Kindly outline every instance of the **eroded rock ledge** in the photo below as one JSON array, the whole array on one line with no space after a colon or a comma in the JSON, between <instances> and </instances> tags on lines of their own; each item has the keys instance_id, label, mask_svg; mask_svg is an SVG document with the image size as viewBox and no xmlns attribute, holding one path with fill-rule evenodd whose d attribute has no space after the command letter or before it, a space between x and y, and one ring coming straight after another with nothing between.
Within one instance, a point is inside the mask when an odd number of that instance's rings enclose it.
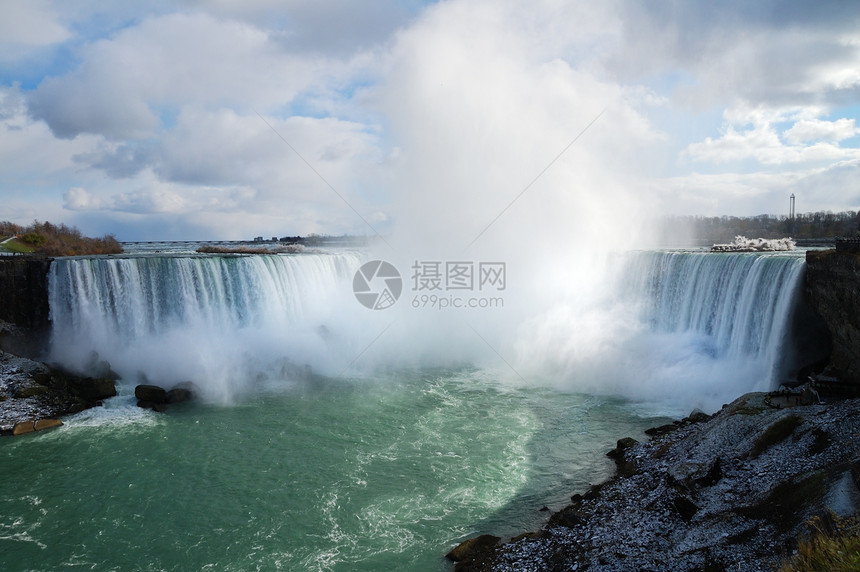
<instances>
[{"instance_id":1,"label":"eroded rock ledge","mask_svg":"<svg viewBox=\"0 0 860 572\"><path fill-rule=\"evenodd\" d=\"M852 514L860 503L860 399L841 400L826 404L795 405L796 399L760 393L744 395L711 417L699 413L679 423L651 430L652 440L644 442L623 438L610 453L619 468L614 478L572 497L572 503L552 515L544 529L502 542L486 535L463 550L451 552L460 557L455 570L521 571L526 570L674 571L769 570L793 549L807 519L830 509L842 514Z\"/></svg>"},{"instance_id":2,"label":"eroded rock ledge","mask_svg":"<svg viewBox=\"0 0 860 572\"><path fill-rule=\"evenodd\" d=\"M81 376L26 358L0 351L0 435L18 435L57 426L56 418L97 405L102 400L116 395L115 376L107 366L101 377Z\"/></svg>"}]
</instances>

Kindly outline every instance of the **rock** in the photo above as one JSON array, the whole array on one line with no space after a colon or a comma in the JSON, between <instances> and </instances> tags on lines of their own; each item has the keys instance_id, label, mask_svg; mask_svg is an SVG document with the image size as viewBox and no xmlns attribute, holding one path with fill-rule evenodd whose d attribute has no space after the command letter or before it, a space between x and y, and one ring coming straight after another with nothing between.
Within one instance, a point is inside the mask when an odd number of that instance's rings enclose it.
<instances>
[{"instance_id":1,"label":"rock","mask_svg":"<svg viewBox=\"0 0 860 572\"><path fill-rule=\"evenodd\" d=\"M693 516L698 512L699 508L693 501L682 495L679 495L674 498L673 505L674 509L685 522L690 522Z\"/></svg>"},{"instance_id":2,"label":"rock","mask_svg":"<svg viewBox=\"0 0 860 572\"><path fill-rule=\"evenodd\" d=\"M583 524L584 521L574 506L569 506L553 514L548 521L547 527L561 526L569 528Z\"/></svg>"},{"instance_id":3,"label":"rock","mask_svg":"<svg viewBox=\"0 0 860 572\"><path fill-rule=\"evenodd\" d=\"M151 409L157 412L165 412L167 408L167 404L162 402L156 402L144 400L140 400L136 403L138 407L146 409Z\"/></svg>"},{"instance_id":4,"label":"rock","mask_svg":"<svg viewBox=\"0 0 860 572\"><path fill-rule=\"evenodd\" d=\"M62 422L56 419L38 419L34 424L34 430L39 431L51 428L62 426L63 424Z\"/></svg>"},{"instance_id":5,"label":"rock","mask_svg":"<svg viewBox=\"0 0 860 572\"><path fill-rule=\"evenodd\" d=\"M690 414L685 420L689 423L699 423L707 421L712 417L699 409L694 409Z\"/></svg>"},{"instance_id":6,"label":"rock","mask_svg":"<svg viewBox=\"0 0 860 572\"><path fill-rule=\"evenodd\" d=\"M86 401L94 402L109 398L117 395L114 379L106 378L97 378L87 377L76 381L73 388L76 394Z\"/></svg>"},{"instance_id":7,"label":"rock","mask_svg":"<svg viewBox=\"0 0 860 572\"><path fill-rule=\"evenodd\" d=\"M135 396L139 401L138 406L146 407L140 403L163 404L167 402L167 392L161 387L153 385L139 385L135 387Z\"/></svg>"},{"instance_id":8,"label":"rock","mask_svg":"<svg viewBox=\"0 0 860 572\"><path fill-rule=\"evenodd\" d=\"M498 544L501 538L493 535L485 534L480 536L469 539L461 543L450 551L445 557L451 560L457 562L473 561L482 557L490 550Z\"/></svg>"},{"instance_id":9,"label":"rock","mask_svg":"<svg viewBox=\"0 0 860 572\"><path fill-rule=\"evenodd\" d=\"M32 419L27 421L23 421L15 424L12 432L14 436L35 432L35 423Z\"/></svg>"},{"instance_id":10,"label":"rock","mask_svg":"<svg viewBox=\"0 0 860 572\"><path fill-rule=\"evenodd\" d=\"M616 459L624 457L624 452L638 443L638 441L630 437L626 437L618 440L617 443L616 448L609 451L606 455L611 458Z\"/></svg>"},{"instance_id":11,"label":"rock","mask_svg":"<svg viewBox=\"0 0 860 572\"><path fill-rule=\"evenodd\" d=\"M635 461L627 459L625 456L626 451L638 443L634 438L627 437L618 440L616 448L609 451L605 454L615 461L618 473L623 476L628 477L634 474L638 470Z\"/></svg>"},{"instance_id":12,"label":"rock","mask_svg":"<svg viewBox=\"0 0 860 572\"><path fill-rule=\"evenodd\" d=\"M720 457L717 457L711 465L707 472L702 476L694 479L693 482L700 487L709 487L714 485L722 479L723 475Z\"/></svg>"},{"instance_id":13,"label":"rock","mask_svg":"<svg viewBox=\"0 0 860 572\"><path fill-rule=\"evenodd\" d=\"M166 403L171 404L178 403L190 400L193 395L190 389L183 387L177 387L170 390L166 393Z\"/></svg>"},{"instance_id":14,"label":"rock","mask_svg":"<svg viewBox=\"0 0 860 572\"><path fill-rule=\"evenodd\" d=\"M653 437L664 435L672 432L678 429L679 426L676 424L667 424L647 429L643 432L650 436Z\"/></svg>"},{"instance_id":15,"label":"rock","mask_svg":"<svg viewBox=\"0 0 860 572\"><path fill-rule=\"evenodd\" d=\"M860 386L860 346L857 342L860 338L860 290L856 287L860 279L860 255L849 252L839 252L835 250L821 251L809 250L806 255L807 269L805 279L805 290L806 298L817 316L826 324L826 332L832 336L832 348L829 369L843 381L855 387Z\"/></svg>"},{"instance_id":16,"label":"rock","mask_svg":"<svg viewBox=\"0 0 860 572\"><path fill-rule=\"evenodd\" d=\"M19 388L13 397L21 399L32 397L45 394L50 390L46 387L42 386L28 386Z\"/></svg>"}]
</instances>

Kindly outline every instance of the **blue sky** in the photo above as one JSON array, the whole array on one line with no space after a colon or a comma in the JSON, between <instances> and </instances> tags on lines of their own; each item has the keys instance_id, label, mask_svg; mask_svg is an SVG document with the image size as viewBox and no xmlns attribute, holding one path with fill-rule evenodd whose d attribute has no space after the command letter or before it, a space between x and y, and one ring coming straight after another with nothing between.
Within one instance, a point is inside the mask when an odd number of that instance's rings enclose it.
<instances>
[{"instance_id":1,"label":"blue sky","mask_svg":"<svg viewBox=\"0 0 860 572\"><path fill-rule=\"evenodd\" d=\"M784 214L793 192L800 212L860 209L860 5L847 2L659 2L619 0L606 2L451 0L440 3L332 0L117 3L1 0L0 5L0 219L26 224L35 219L74 224L87 234L114 233L120 240L227 239L318 233L367 233L460 228L472 237L552 162L551 166L498 223L499 231L584 224L602 232L627 230L633 220L666 214L737 215ZM598 115L599 119L556 160L559 153Z\"/></svg>"}]
</instances>

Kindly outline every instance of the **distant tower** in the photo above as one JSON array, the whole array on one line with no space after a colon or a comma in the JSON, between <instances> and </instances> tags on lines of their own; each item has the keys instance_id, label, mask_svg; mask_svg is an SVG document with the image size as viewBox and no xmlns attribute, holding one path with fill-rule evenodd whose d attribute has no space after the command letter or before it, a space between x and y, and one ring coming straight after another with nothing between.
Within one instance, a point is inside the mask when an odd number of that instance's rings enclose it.
<instances>
[{"instance_id":1,"label":"distant tower","mask_svg":"<svg viewBox=\"0 0 860 572\"><path fill-rule=\"evenodd\" d=\"M790 196L790 203L789 224L790 230L788 231L792 234L796 234L795 223L795 195L792 193Z\"/></svg>"}]
</instances>

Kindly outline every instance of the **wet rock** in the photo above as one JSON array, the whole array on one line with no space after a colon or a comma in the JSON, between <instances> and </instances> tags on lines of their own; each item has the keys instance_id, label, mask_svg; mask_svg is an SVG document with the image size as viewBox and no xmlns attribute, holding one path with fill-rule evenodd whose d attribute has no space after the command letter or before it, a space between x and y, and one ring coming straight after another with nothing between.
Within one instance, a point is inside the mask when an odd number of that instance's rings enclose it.
<instances>
[{"instance_id":1,"label":"wet rock","mask_svg":"<svg viewBox=\"0 0 860 572\"><path fill-rule=\"evenodd\" d=\"M163 402L155 402L144 400L140 400L136 403L138 407L146 409L150 409L157 412L165 412L167 409L167 403Z\"/></svg>"},{"instance_id":2,"label":"wet rock","mask_svg":"<svg viewBox=\"0 0 860 572\"><path fill-rule=\"evenodd\" d=\"M679 428L679 424L666 424L660 426L647 429L643 432L647 435L654 437L665 435L674 431Z\"/></svg>"},{"instance_id":3,"label":"wet rock","mask_svg":"<svg viewBox=\"0 0 860 572\"><path fill-rule=\"evenodd\" d=\"M186 387L176 387L166 392L166 403L171 404L179 403L191 400L193 395L191 390Z\"/></svg>"},{"instance_id":4,"label":"wet rock","mask_svg":"<svg viewBox=\"0 0 860 572\"><path fill-rule=\"evenodd\" d=\"M135 396L139 401L138 406L145 407L147 406L140 403L149 404L162 404L167 403L167 393L165 389L161 387L153 385L143 384L135 387Z\"/></svg>"},{"instance_id":5,"label":"wet rock","mask_svg":"<svg viewBox=\"0 0 860 572\"><path fill-rule=\"evenodd\" d=\"M100 401L117 395L114 379L106 378L97 378L87 377L75 380L72 385L73 390L78 396L87 401L94 402Z\"/></svg>"},{"instance_id":6,"label":"wet rock","mask_svg":"<svg viewBox=\"0 0 860 572\"><path fill-rule=\"evenodd\" d=\"M584 524L584 520L583 519L574 506L569 506L554 514L550 518L547 526L551 528L552 527L561 526L569 528Z\"/></svg>"},{"instance_id":7,"label":"wet rock","mask_svg":"<svg viewBox=\"0 0 860 572\"><path fill-rule=\"evenodd\" d=\"M63 425L62 421L55 419L39 419L34 423L34 427L35 431L39 431L52 428L58 427Z\"/></svg>"},{"instance_id":8,"label":"wet rock","mask_svg":"<svg viewBox=\"0 0 860 572\"><path fill-rule=\"evenodd\" d=\"M454 569L458 571L464 571L476 569L480 569L483 562L491 553L493 548L500 542L501 537L485 534L480 536L466 540L451 550L446 556L448 559L458 563Z\"/></svg>"},{"instance_id":9,"label":"wet rock","mask_svg":"<svg viewBox=\"0 0 860 572\"><path fill-rule=\"evenodd\" d=\"M29 420L16 423L13 429L12 434L15 436L17 436L30 433L35 432L35 423L33 420Z\"/></svg>"},{"instance_id":10,"label":"wet rock","mask_svg":"<svg viewBox=\"0 0 860 572\"><path fill-rule=\"evenodd\" d=\"M686 422L691 423L700 423L710 420L711 416L698 409L694 409L690 414L685 420Z\"/></svg>"},{"instance_id":11,"label":"wet rock","mask_svg":"<svg viewBox=\"0 0 860 572\"><path fill-rule=\"evenodd\" d=\"M606 455L611 458L616 459L624 457L624 452L638 443L638 441L630 437L626 437L618 440L617 443L616 448L609 451Z\"/></svg>"},{"instance_id":12,"label":"wet rock","mask_svg":"<svg viewBox=\"0 0 860 572\"><path fill-rule=\"evenodd\" d=\"M609 451L606 455L615 461L617 469L619 475L627 477L634 475L638 468L634 460L626 458L626 451L638 443L638 441L629 437L618 439L616 448Z\"/></svg>"}]
</instances>

